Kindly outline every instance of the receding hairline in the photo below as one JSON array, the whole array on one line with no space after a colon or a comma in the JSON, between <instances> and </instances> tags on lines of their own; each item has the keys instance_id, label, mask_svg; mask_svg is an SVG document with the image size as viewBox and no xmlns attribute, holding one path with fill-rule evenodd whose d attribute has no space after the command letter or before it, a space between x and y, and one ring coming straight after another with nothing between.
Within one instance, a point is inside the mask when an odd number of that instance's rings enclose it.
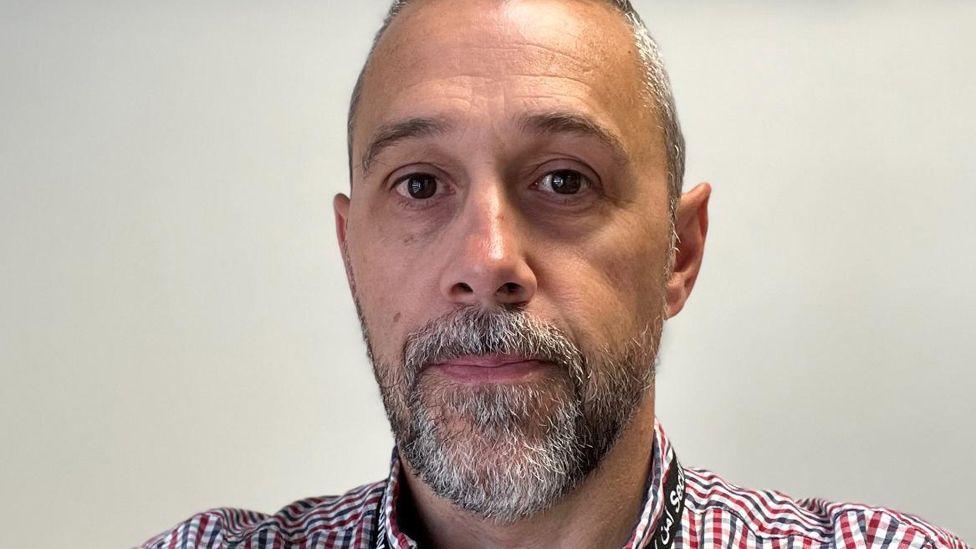
<instances>
[{"instance_id":1,"label":"receding hairline","mask_svg":"<svg viewBox=\"0 0 976 549\"><path fill-rule=\"evenodd\" d=\"M640 90L643 108L650 108L651 119L656 125L655 129L663 134L667 169L669 208L673 217L680 196L684 171L684 161L685 147L671 91L670 82L657 46L639 15L628 0L572 0L586 3L603 5L623 17L632 32L632 39L637 51L640 73ZM376 33L368 55L358 76L350 101L347 124L347 141L350 183L353 179L353 135L366 77L378 45L391 25L405 7L418 3L422 0L394 0L381 27ZM497 0L504 3L510 0Z\"/></svg>"}]
</instances>

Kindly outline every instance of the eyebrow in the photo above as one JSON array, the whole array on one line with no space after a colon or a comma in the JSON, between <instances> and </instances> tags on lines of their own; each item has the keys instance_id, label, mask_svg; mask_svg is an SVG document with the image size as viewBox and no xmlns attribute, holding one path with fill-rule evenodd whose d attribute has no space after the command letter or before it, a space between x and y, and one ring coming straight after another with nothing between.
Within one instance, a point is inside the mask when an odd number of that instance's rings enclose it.
<instances>
[{"instance_id":1,"label":"eyebrow","mask_svg":"<svg viewBox=\"0 0 976 549\"><path fill-rule=\"evenodd\" d=\"M405 140L442 134L448 132L452 126L449 122L441 118L414 117L381 126L374 134L364 152L361 163L364 176L368 173L376 157L384 150L400 142Z\"/></svg>"},{"instance_id":2,"label":"eyebrow","mask_svg":"<svg viewBox=\"0 0 976 549\"><path fill-rule=\"evenodd\" d=\"M626 164L629 157L621 139L612 131L588 116L573 112L554 111L550 112L521 116L519 120L519 124L523 130L543 134L572 134L595 139L608 148L618 163L622 165Z\"/></svg>"},{"instance_id":3,"label":"eyebrow","mask_svg":"<svg viewBox=\"0 0 976 549\"><path fill-rule=\"evenodd\" d=\"M519 116L517 123L522 130L539 134L572 134L595 139L608 148L617 162L622 165L626 164L628 156L621 140L616 134L588 116L573 112L563 111L554 111ZM453 124L445 118L433 117L413 117L383 125L374 133L362 156L361 166L364 176L368 174L377 156L386 149L406 140L439 135L449 132L453 128Z\"/></svg>"}]
</instances>

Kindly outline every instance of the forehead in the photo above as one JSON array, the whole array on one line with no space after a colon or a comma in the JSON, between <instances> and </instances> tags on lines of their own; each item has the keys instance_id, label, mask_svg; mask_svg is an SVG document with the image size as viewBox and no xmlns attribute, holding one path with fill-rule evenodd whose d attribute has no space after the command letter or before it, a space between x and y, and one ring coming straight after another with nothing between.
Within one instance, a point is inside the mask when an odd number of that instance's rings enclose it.
<instances>
[{"instance_id":1,"label":"forehead","mask_svg":"<svg viewBox=\"0 0 976 549\"><path fill-rule=\"evenodd\" d=\"M414 0L396 17L377 46L364 77L361 103L357 112L354 147L373 129L391 120L417 116L446 116L459 119L460 125L499 125L515 119L521 112L535 110L578 111L616 130L636 156L650 136L643 128L653 127L642 91L640 64L631 30L624 18L605 2L577 0Z\"/></svg>"}]
</instances>

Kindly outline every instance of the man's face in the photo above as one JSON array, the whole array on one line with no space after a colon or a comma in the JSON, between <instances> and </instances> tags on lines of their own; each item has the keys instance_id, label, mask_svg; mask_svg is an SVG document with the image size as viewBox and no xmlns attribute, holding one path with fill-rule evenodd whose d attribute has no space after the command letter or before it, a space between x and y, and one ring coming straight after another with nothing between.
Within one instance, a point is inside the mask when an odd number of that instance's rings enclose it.
<instances>
[{"instance_id":1,"label":"man's face","mask_svg":"<svg viewBox=\"0 0 976 549\"><path fill-rule=\"evenodd\" d=\"M371 356L397 442L408 463L439 494L484 515L510 520L545 507L593 468L646 394L665 309L664 285L671 249L664 141L641 87L640 67L631 31L621 16L599 2L544 0L455 2L430 0L408 5L379 43L367 72L353 135L352 196L335 201L339 236ZM547 473L557 477L535 495L509 493Z\"/></svg>"}]
</instances>

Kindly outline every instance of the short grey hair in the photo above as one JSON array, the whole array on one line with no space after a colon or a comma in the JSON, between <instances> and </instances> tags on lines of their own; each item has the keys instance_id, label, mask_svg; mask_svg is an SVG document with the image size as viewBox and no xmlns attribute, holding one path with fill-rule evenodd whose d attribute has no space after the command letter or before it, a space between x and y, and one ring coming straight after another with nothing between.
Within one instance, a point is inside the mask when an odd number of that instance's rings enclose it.
<instances>
[{"instance_id":1,"label":"short grey hair","mask_svg":"<svg viewBox=\"0 0 976 549\"><path fill-rule=\"evenodd\" d=\"M643 87L658 116L660 126L656 129L663 132L666 151L669 204L669 210L673 218L682 189L685 164L685 143L678 119L670 82L658 45L651 36L644 22L629 0L602 0L623 15L631 28L643 71ZM347 126L347 136L350 176L352 180L352 140L356 112L361 98L365 74L370 61L378 43L394 19L411 0L394 0L380 29L376 34L366 61L358 77L351 96Z\"/></svg>"}]
</instances>

